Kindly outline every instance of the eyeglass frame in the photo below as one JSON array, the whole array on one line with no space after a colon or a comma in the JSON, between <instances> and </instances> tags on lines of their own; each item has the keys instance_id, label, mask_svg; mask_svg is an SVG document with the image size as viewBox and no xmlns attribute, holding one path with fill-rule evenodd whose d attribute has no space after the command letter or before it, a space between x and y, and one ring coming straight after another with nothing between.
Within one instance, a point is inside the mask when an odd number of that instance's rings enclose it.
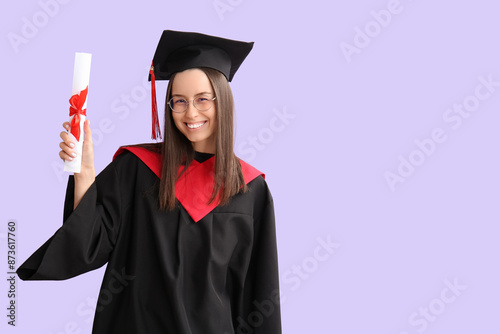
<instances>
[{"instance_id":1,"label":"eyeglass frame","mask_svg":"<svg viewBox=\"0 0 500 334\"><path fill-rule=\"evenodd\" d=\"M204 112L209 110L213 107L213 103L211 104L209 108L205 110L201 110L197 107L195 102L193 101L197 98L191 100L187 100L186 98L186 102L187 102L185 110L181 111L175 111L172 107L170 103L174 98L173 96L167 103L169 107L173 112L178 113L185 113L188 109L191 102L192 102L194 107L199 111ZM216 99L216 96L212 97L214 98L208 98L206 99L212 102Z\"/></svg>"}]
</instances>

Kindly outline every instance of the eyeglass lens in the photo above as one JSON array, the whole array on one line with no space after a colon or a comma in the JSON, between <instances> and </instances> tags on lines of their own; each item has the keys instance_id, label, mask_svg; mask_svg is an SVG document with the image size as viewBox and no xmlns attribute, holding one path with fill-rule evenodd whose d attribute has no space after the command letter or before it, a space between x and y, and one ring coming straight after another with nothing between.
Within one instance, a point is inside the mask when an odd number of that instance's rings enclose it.
<instances>
[{"instance_id":1,"label":"eyeglass lens","mask_svg":"<svg viewBox=\"0 0 500 334\"><path fill-rule=\"evenodd\" d=\"M171 99L170 98L169 105L170 107L173 111L178 112L183 112L188 108L189 102L189 101L181 97L175 97ZM198 97L193 100L193 101L195 108L199 110L200 111L205 111L209 110L212 106L213 102L213 99L210 99L206 97Z\"/></svg>"}]
</instances>

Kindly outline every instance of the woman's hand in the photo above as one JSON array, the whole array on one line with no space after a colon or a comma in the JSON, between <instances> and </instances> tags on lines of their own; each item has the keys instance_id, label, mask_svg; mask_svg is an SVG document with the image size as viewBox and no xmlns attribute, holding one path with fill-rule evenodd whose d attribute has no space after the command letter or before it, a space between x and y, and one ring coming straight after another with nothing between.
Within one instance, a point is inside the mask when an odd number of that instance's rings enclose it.
<instances>
[{"instance_id":1,"label":"woman's hand","mask_svg":"<svg viewBox=\"0 0 500 334\"><path fill-rule=\"evenodd\" d=\"M84 139L82 153L81 169L80 173L74 173L75 185L74 208L76 208L86 192L95 180L95 174L94 158L92 136L90 125L90 121L86 120L84 124ZM75 144L72 140L67 131L62 131L60 136L63 141L59 145L61 149L59 153L60 158L64 160L72 160L76 157ZM69 122L64 122L63 127L68 131L70 126Z\"/></svg>"}]
</instances>

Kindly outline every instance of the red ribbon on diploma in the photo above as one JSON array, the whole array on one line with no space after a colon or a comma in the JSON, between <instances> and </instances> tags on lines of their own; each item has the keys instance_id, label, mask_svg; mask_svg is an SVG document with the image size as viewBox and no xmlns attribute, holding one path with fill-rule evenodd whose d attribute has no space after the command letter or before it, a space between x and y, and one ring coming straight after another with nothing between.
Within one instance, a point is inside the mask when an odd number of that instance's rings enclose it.
<instances>
[{"instance_id":1,"label":"red ribbon on diploma","mask_svg":"<svg viewBox=\"0 0 500 334\"><path fill-rule=\"evenodd\" d=\"M72 96L69 101L71 106L70 107L70 117L74 115L71 121L71 129L70 131L79 142L80 139L80 129L81 115L86 116L86 109L82 109L83 105L84 105L87 98L88 90L88 86L84 90L79 93Z\"/></svg>"}]
</instances>

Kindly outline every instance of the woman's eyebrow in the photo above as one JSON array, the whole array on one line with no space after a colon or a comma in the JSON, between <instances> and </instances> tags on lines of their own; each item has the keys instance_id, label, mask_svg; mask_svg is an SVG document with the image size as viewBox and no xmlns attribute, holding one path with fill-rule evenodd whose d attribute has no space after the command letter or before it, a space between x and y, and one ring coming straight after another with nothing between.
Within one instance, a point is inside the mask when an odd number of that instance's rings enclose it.
<instances>
[{"instance_id":1,"label":"woman's eyebrow","mask_svg":"<svg viewBox=\"0 0 500 334\"><path fill-rule=\"evenodd\" d=\"M211 92L200 92L202 93L198 93L194 96L201 95L213 95L213 93Z\"/></svg>"},{"instance_id":2,"label":"woman's eyebrow","mask_svg":"<svg viewBox=\"0 0 500 334\"><path fill-rule=\"evenodd\" d=\"M204 95L212 95L215 93L211 92L201 92L196 94L195 95L195 96ZM170 96L175 97L177 96L182 97L186 97L185 95L181 94L176 94L174 93Z\"/></svg>"}]
</instances>

